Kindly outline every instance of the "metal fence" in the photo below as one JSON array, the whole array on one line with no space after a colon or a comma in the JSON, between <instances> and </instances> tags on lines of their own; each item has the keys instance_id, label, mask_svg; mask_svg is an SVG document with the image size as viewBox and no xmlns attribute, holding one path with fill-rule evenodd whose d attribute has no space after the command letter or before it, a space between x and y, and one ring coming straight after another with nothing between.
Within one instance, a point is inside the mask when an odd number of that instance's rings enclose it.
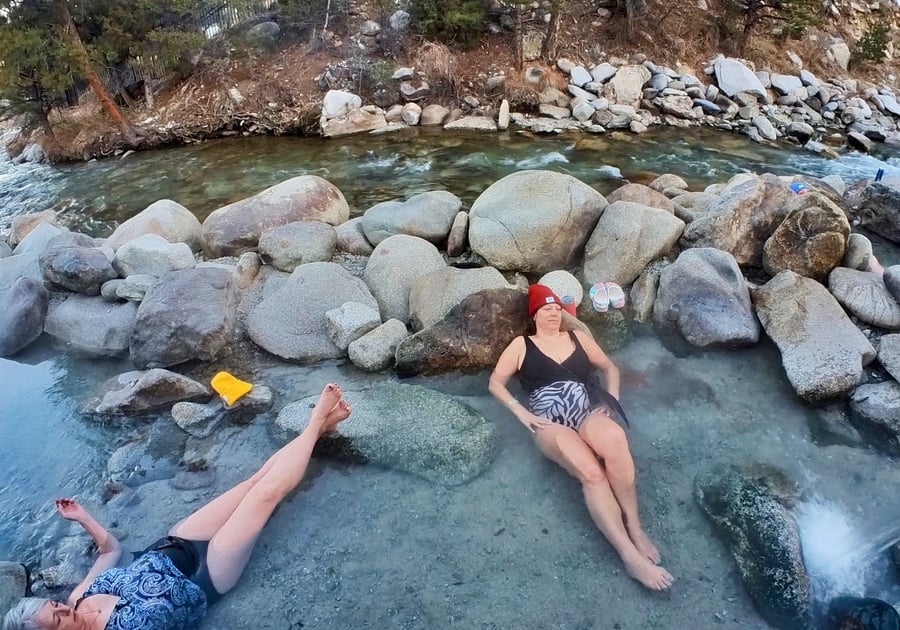
<instances>
[{"instance_id":1,"label":"metal fence","mask_svg":"<svg viewBox=\"0 0 900 630\"><path fill-rule=\"evenodd\" d=\"M207 7L197 15L196 22L197 30L209 40L216 38L235 26L268 12L276 0L253 0L249 2L241 2L237 5L230 4L226 0ZM134 62L118 66L106 66L98 68L98 74L105 87L113 95L120 93L130 86L136 85L142 81L159 81L165 79L172 61L157 54L152 54L136 58ZM91 89L86 85L74 85L66 92L75 95L75 101Z\"/></svg>"}]
</instances>

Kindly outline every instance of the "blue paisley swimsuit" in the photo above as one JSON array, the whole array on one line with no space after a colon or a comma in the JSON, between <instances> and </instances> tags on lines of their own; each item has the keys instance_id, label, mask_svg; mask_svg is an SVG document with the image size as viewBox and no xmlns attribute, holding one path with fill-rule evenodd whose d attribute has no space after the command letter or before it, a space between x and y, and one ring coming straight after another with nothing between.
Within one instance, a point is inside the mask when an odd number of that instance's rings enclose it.
<instances>
[{"instance_id":1,"label":"blue paisley swimsuit","mask_svg":"<svg viewBox=\"0 0 900 630\"><path fill-rule=\"evenodd\" d=\"M113 568L102 572L88 587L80 601L89 596L103 594L118 596L118 600L106 626L106 630L192 630L198 628L207 610L207 599L202 589L178 570L167 556L157 551L149 551L124 568Z\"/></svg>"}]
</instances>

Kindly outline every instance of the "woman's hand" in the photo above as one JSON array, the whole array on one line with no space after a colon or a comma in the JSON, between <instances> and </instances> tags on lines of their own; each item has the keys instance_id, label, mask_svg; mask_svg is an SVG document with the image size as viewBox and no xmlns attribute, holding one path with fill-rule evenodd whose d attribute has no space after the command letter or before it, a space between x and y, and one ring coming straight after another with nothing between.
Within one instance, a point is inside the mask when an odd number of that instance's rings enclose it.
<instances>
[{"instance_id":1,"label":"woman's hand","mask_svg":"<svg viewBox=\"0 0 900 630\"><path fill-rule=\"evenodd\" d=\"M547 427L553 424L552 422L529 412L525 412L525 418L518 418L520 422L528 428L531 433L535 434L538 430L542 430Z\"/></svg>"},{"instance_id":2,"label":"woman's hand","mask_svg":"<svg viewBox=\"0 0 900 630\"><path fill-rule=\"evenodd\" d=\"M55 502L57 510L64 519L81 523L90 517L86 509L75 500L70 498L57 498Z\"/></svg>"}]
</instances>

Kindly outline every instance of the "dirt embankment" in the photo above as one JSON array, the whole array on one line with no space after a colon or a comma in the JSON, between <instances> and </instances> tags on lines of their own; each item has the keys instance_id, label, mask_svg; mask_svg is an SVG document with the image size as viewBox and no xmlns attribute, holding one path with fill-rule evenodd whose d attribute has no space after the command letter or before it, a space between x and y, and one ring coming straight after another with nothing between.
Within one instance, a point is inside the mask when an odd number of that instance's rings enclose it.
<instances>
[{"instance_id":1,"label":"dirt embankment","mask_svg":"<svg viewBox=\"0 0 900 630\"><path fill-rule=\"evenodd\" d=\"M463 104L466 96L475 97L482 106L493 107L506 97L519 112L537 108L537 91L522 80L522 72L515 67L515 35L507 29L486 33L469 48L449 48L450 57L436 64L423 58L423 39L410 34L376 50L361 51L355 36L361 23L375 15L362 4L356 8L344 33L336 33L314 43L289 43L265 53L232 50L221 56L205 55L190 76L161 90L150 109L144 104L124 111L138 131L139 142L129 144L88 94L79 107L54 110L50 115L56 141L38 131L8 147L13 155L30 141L39 141L52 161L83 160L128 150L199 141L214 137L268 134L316 134L325 83L316 81L327 69L335 70L331 87L345 87L361 94L369 103L379 75L402 66L414 66L420 73L431 64L432 75L433 96L428 100L453 107ZM719 53L736 54L713 13L684 2L651 8L647 15L629 22L588 0L570 0L560 24L558 56L589 64L614 57L626 58L639 52L657 64L690 69L699 77L709 60ZM825 79L847 74L826 58L825 50L835 36L853 43L874 17L848 13L846 8L839 18L827 18L798 41L762 34L754 35L741 55L760 69L796 73L799 69L787 52L800 57L805 67ZM877 82L896 82L897 63L889 59L874 67L850 69L854 78ZM565 90L566 80L555 68L547 67L547 81ZM486 78L503 73L507 80L500 89L490 88ZM531 27L540 27L540 14L530 20Z\"/></svg>"}]
</instances>

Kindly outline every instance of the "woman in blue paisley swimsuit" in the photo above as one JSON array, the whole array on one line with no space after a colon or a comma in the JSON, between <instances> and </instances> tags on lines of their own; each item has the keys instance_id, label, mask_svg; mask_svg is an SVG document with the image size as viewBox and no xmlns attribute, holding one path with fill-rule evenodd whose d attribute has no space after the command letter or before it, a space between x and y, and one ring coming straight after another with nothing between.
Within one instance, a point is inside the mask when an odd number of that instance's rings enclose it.
<instances>
[{"instance_id":1,"label":"woman in blue paisley swimsuit","mask_svg":"<svg viewBox=\"0 0 900 630\"><path fill-rule=\"evenodd\" d=\"M313 410L307 428L297 437L278 451L252 476L207 504L171 528L167 536L151 546L137 560L122 568L116 567L122 554L118 541L81 506L72 499L57 499L56 506L61 515L82 525L98 546L99 556L85 578L72 592L66 604L39 598L25 598L5 616L3 629L8 630L186 630L198 628L209 605L234 587L248 562L259 533L280 501L301 482L317 439L351 414L349 404L343 399L338 384L327 384Z\"/></svg>"},{"instance_id":2,"label":"woman in blue paisley swimsuit","mask_svg":"<svg viewBox=\"0 0 900 630\"><path fill-rule=\"evenodd\" d=\"M620 556L629 575L652 590L664 590L672 584L673 578L659 563L660 553L644 531L639 518L635 482L635 470L624 430L610 418L613 409L619 409L619 370L591 337L583 331L562 331L562 302L549 287L535 283L528 288L528 316L534 320L535 333L529 337L517 336L502 353L490 377L489 389L533 435L541 452L580 481L587 506L595 523ZM529 395L528 409L510 394L506 384L516 374ZM605 376L606 390L592 400L591 373L598 368Z\"/></svg>"}]
</instances>

